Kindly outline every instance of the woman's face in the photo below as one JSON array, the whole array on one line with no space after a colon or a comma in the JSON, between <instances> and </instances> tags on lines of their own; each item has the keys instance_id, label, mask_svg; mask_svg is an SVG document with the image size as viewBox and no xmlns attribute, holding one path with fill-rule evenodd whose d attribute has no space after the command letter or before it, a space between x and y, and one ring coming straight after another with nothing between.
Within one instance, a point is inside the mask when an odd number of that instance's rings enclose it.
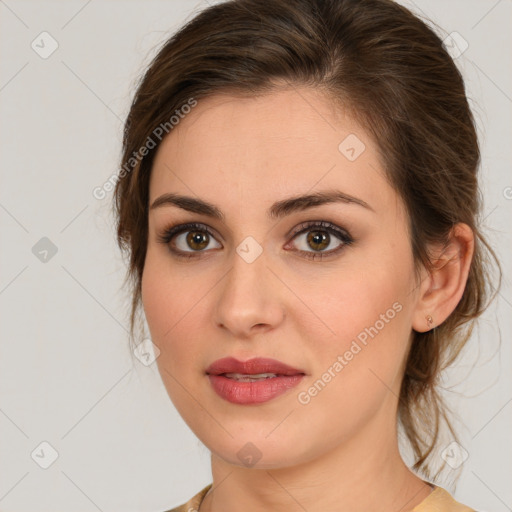
<instances>
[{"instance_id":1,"label":"woman's face","mask_svg":"<svg viewBox=\"0 0 512 512\"><path fill-rule=\"evenodd\" d=\"M406 216L401 200L385 179L375 144L360 126L337 109L321 93L305 88L292 88L253 98L219 95L198 102L163 141L155 158L150 184L149 237L142 283L143 304L153 343L159 348L158 367L168 394L186 423L212 452L229 463L266 468L285 467L310 460L362 437L368 451L388 436L395 436L396 405L418 296ZM257 358L274 359L292 368L287 372L273 364L210 367L217 360L229 357L244 362ZM166 237L167 229L188 223L200 225ZM199 202L209 203L210 209L197 207ZM259 374L264 376L248 378L240 374ZM179 195L190 199L175 201Z\"/></svg>"}]
</instances>

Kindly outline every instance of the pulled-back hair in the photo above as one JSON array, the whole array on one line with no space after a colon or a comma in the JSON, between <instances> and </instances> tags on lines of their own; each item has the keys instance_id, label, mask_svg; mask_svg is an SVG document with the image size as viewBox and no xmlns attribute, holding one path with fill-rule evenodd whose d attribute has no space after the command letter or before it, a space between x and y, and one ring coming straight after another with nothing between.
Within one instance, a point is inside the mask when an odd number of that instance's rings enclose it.
<instances>
[{"instance_id":1,"label":"pulled-back hair","mask_svg":"<svg viewBox=\"0 0 512 512\"><path fill-rule=\"evenodd\" d=\"M257 95L271 92L284 83L292 86L308 86L324 92L326 99L348 111L373 138L378 147L387 180L402 199L408 212L410 238L416 269L433 267L427 249L429 243L447 243L452 226L461 222L470 226L475 235L475 249L464 294L452 314L440 325L425 333L414 332L399 396L398 418L414 454L413 468L429 477L429 461L437 447L440 429L444 421L456 439L439 390L439 377L443 369L452 364L471 335L474 321L494 297L491 281L492 260L501 269L495 254L484 238L478 225L481 203L477 177L480 155L474 119L467 100L463 78L439 37L429 26L404 7L390 0L231 0L208 7L195 16L163 45L141 79L125 124L121 169L115 191L118 244L129 256L127 279L132 288L131 337L141 312L141 281L147 248L149 184L152 163L160 142L153 134L158 126L169 127L169 119L186 104L219 93ZM149 136L157 143L152 149L141 152Z\"/></svg>"}]
</instances>

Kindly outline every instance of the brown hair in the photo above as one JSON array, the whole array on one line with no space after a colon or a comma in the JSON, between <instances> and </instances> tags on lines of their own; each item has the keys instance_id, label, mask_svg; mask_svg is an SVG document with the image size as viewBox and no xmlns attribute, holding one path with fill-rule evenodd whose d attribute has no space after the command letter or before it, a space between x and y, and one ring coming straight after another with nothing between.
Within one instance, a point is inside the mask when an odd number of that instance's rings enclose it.
<instances>
[{"instance_id":1,"label":"brown hair","mask_svg":"<svg viewBox=\"0 0 512 512\"><path fill-rule=\"evenodd\" d=\"M164 44L141 79L127 118L124 132L122 166L115 192L118 244L130 255L127 279L132 288L131 337L141 304L141 281L147 246L149 183L152 164L160 139L151 151L141 150L150 138L154 141L156 127L165 126L170 133L169 119L191 100L226 92L254 95L272 91L281 82L313 87L324 91L328 99L344 106L373 137L379 148L387 179L404 201L409 215L411 243L416 264L431 268L427 247L429 242L446 243L452 227L459 222L467 223L475 232L475 250L464 294L449 319L428 332L414 334L401 389L397 416L412 448L415 460L413 468L430 476L429 459L437 445L441 426L444 420L456 439L437 385L441 371L453 362L471 335L474 320L483 312L491 299L491 255L497 266L501 284L501 268L496 256L476 225L481 203L477 177L480 155L474 120L467 100L462 76L437 35L422 21L405 8L390 0L230 0L207 8L199 13Z\"/></svg>"}]
</instances>

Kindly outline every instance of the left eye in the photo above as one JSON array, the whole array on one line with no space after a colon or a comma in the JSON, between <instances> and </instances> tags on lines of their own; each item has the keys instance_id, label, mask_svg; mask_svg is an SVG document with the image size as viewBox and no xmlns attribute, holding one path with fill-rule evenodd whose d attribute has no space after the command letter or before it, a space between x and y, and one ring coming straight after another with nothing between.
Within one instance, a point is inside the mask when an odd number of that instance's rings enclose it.
<instances>
[{"instance_id":1,"label":"left eye","mask_svg":"<svg viewBox=\"0 0 512 512\"><path fill-rule=\"evenodd\" d=\"M311 229L307 231L299 234L294 237L299 241L298 246L299 250L307 250L312 247L314 251L331 252L327 250L331 245L331 251L337 247L332 248L332 245L335 241L331 235L331 233L325 230ZM344 242L338 239L338 247Z\"/></svg>"},{"instance_id":2,"label":"left eye","mask_svg":"<svg viewBox=\"0 0 512 512\"><path fill-rule=\"evenodd\" d=\"M293 235L293 240L298 239L301 246L297 251L303 253L305 257L312 258L322 258L329 255L335 254L342 250L345 246L350 245L354 240L346 230L339 228L331 223L322 221L314 223L306 223L299 226L298 231ZM331 246L334 241L332 234L338 240L338 244L333 249ZM313 251L307 250L313 247ZM325 250L330 247L330 250Z\"/></svg>"},{"instance_id":3,"label":"left eye","mask_svg":"<svg viewBox=\"0 0 512 512\"><path fill-rule=\"evenodd\" d=\"M308 258L319 258L339 252L354 241L347 231L328 222L304 223L295 230L292 240L298 239L300 247L296 250ZM216 240L214 235L207 226L200 224L185 224L169 228L158 237L159 241L169 246L170 250L177 256L187 258L198 256L206 250L212 241L218 243L212 249L223 248ZM331 247L334 242L332 235L338 240L338 244L333 248ZM313 251L307 250L312 247Z\"/></svg>"}]
</instances>

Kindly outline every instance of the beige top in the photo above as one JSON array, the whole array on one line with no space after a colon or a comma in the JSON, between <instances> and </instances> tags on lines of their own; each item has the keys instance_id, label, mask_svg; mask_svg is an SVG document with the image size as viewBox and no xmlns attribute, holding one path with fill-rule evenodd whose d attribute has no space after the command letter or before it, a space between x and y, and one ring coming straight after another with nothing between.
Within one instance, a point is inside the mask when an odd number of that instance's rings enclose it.
<instances>
[{"instance_id":1,"label":"beige top","mask_svg":"<svg viewBox=\"0 0 512 512\"><path fill-rule=\"evenodd\" d=\"M436 486L434 490L418 505L410 512L475 512L474 510L458 502L443 488ZM165 512L197 512L202 501L207 492L213 484L209 484L184 504Z\"/></svg>"}]
</instances>

